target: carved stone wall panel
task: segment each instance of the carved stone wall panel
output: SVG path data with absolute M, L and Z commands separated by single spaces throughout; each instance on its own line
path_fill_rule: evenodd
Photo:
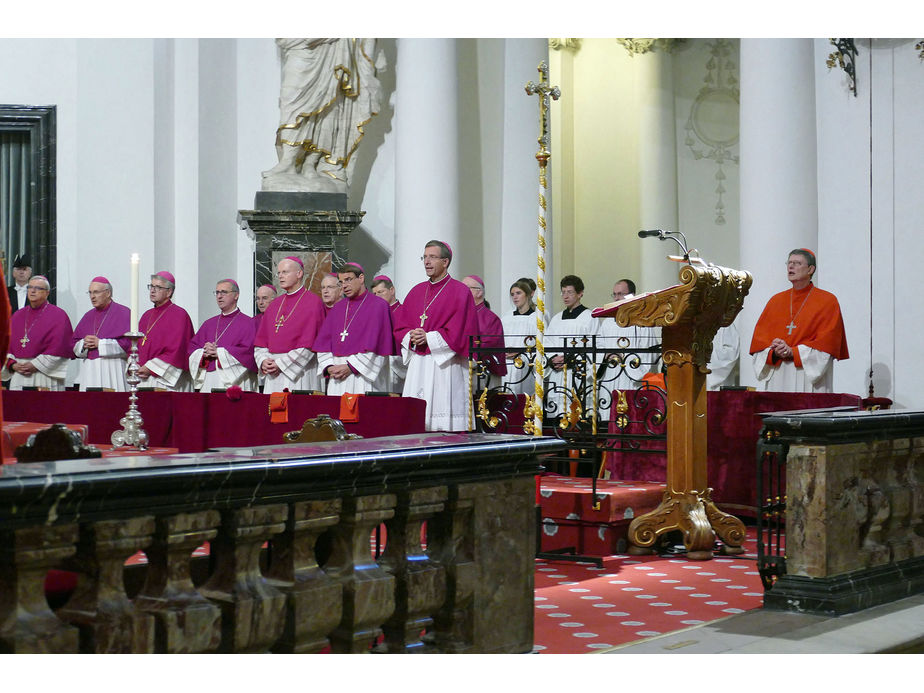
M 474 554 L 477 558 L 476 583 L 473 602 L 473 634 L 479 652 L 500 653 L 530 652 L 533 646 L 535 523 L 535 478 L 521 478 L 494 484 L 474 484 L 472 489 L 475 500 L 473 511 Z
M 475 545 L 473 518 L 476 488 L 472 485 L 450 487 L 445 510 L 430 521 L 428 528 L 428 552 L 445 568 L 446 595 L 442 606 L 435 616 L 433 638 L 439 650 L 445 653 L 464 653 L 473 651 L 474 633 L 474 596 L 476 588 L 477 574 L 474 557 Z
M 921 439 L 897 439 L 823 446 L 791 446 L 787 462 L 787 574 L 818 578 L 834 576 L 858 570 L 878 567 L 924 555 L 924 540 L 915 530 L 921 523 L 921 507 L 916 504 L 921 492 L 921 482 L 924 477 L 924 457 L 920 454 Z

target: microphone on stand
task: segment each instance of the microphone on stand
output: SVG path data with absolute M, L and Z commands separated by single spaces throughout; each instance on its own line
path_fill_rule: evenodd
M 650 230 L 640 230 L 637 235 L 641 238 L 652 237 L 660 237 L 663 241 L 663 236 L 664 232 L 660 229 L 654 229 Z

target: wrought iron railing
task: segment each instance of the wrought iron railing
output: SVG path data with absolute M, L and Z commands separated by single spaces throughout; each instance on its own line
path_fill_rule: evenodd
M 786 460 L 790 444 L 780 439 L 779 432 L 765 428 L 758 439 L 756 459 L 757 471 L 757 537 L 758 569 L 765 590 L 769 590 L 777 579 L 786 573 L 786 561 L 784 541 L 786 506 Z

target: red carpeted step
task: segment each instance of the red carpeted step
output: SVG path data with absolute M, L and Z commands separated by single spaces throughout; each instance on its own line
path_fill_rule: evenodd
M 720 619 L 763 606 L 763 591 L 756 563 L 756 531 L 749 527 L 744 556 L 716 557 L 707 561 L 691 561 L 681 554 L 664 556 L 630 556 L 624 554 L 606 557 L 602 569 L 592 565 L 537 560 L 535 591 L 535 651 L 547 653 L 577 653 L 598 651 Z

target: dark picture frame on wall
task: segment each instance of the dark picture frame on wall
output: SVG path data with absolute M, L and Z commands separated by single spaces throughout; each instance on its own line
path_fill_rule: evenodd
M 33 274 L 41 274 L 47 277 L 52 287 L 49 302 L 56 303 L 56 106 L 0 105 L 0 132 L 21 135 L 21 140 L 28 150 L 24 155 L 29 161 L 27 176 L 29 186 L 21 186 L 22 194 L 26 195 L 25 234 L 17 233 L 12 244 L 13 235 L 9 230 L 3 229 L 3 248 L 8 258 L 5 269 L 8 279 L 10 267 L 16 255 L 27 254 L 32 258 Z M 6 175 L 0 170 L 0 176 Z

